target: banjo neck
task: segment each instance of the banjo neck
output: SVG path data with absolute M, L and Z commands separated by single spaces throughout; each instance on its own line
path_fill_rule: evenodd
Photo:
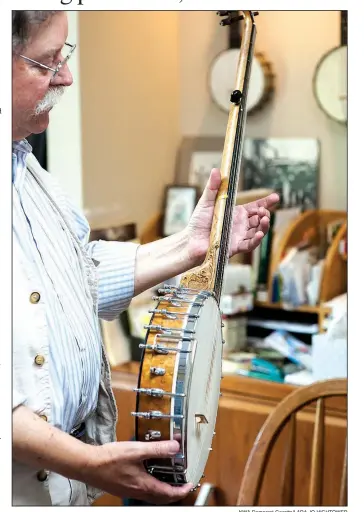
M 216 197 L 209 246 L 205 259 L 201 266 L 186 273 L 182 276 L 180 287 L 198 290 L 205 290 L 213 292 L 218 302 L 220 301 L 225 267 L 228 260 L 232 221 L 241 164 L 247 108 L 246 104 L 251 67 L 253 57 L 256 32 L 254 17 L 259 13 L 250 11 L 219 11 L 220 16 L 228 16 L 220 22 L 222 26 L 242 21 L 242 30 L 240 52 L 237 70 L 235 86 L 230 98 L 231 104 L 228 120 L 220 170 L 221 178 L 221 184 Z

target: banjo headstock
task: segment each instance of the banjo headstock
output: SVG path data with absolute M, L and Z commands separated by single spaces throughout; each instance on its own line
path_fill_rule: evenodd
M 224 18 L 220 21 L 220 25 L 224 26 L 228 26 L 245 19 L 248 14 L 251 18 L 254 23 L 254 16 L 258 16 L 259 12 L 257 11 L 236 11 L 220 10 L 222 11 L 217 11 L 217 15 Z

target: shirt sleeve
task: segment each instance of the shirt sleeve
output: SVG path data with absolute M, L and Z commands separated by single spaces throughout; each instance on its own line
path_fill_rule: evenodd
M 128 242 L 100 241 L 89 242 L 90 232 L 90 226 L 81 209 L 75 206 L 68 196 L 64 193 L 57 180 L 49 173 L 43 170 L 40 175 L 42 179 L 52 191 L 55 200 L 70 227 L 89 256 L 95 263 L 98 282 L 98 313 L 100 318 L 107 320 L 112 320 L 128 307 L 134 294 L 135 264 L 139 244 Z
M 98 281 L 98 313 L 99 317 L 105 320 L 114 320 L 123 310 L 127 309 L 134 294 L 135 264 L 137 251 L 140 244 L 128 242 L 103 241 L 103 240 L 88 242 L 90 233 L 90 226 L 85 216 L 68 201 L 68 205 L 72 220 L 72 224 L 78 238 L 88 254 L 95 264 Z
M 86 249 L 90 257 L 94 260 L 98 277 L 98 281 L 99 317 L 105 320 L 111 320 L 115 318 L 124 310 L 128 307 L 134 294 L 135 264 L 137 250 L 139 245 L 135 243 L 127 242 L 99 241 L 94 241 L 86 245 Z

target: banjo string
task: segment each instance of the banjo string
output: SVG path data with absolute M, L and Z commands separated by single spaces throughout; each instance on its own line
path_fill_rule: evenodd
M 237 186 L 239 178 L 243 148 L 243 143 L 247 112 L 247 99 L 249 82 L 253 57 L 254 44 L 256 29 L 254 24 L 252 31 L 246 67 L 246 71 L 240 104 L 235 136 L 229 179 L 228 192 L 224 212 L 224 217 L 221 235 L 221 240 L 218 258 L 214 290 L 215 297 L 220 303 L 225 267 L 228 260 L 231 235 L 231 229 L 234 209 L 236 198 Z

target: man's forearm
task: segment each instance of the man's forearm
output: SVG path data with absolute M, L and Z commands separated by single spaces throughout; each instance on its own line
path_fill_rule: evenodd
M 179 233 L 157 241 L 139 246 L 136 257 L 135 282 L 134 294 L 135 296 L 152 287 L 164 281 L 180 274 L 199 264 L 199 261 L 192 261 L 187 249 L 188 243 L 188 235 L 185 230 Z
M 74 438 L 49 424 L 35 414 L 28 407 L 20 406 L 13 411 L 13 459 L 38 469 L 45 469 L 53 471 L 66 477 L 72 479 L 81 480 L 83 471 L 90 461 L 92 447 Z

